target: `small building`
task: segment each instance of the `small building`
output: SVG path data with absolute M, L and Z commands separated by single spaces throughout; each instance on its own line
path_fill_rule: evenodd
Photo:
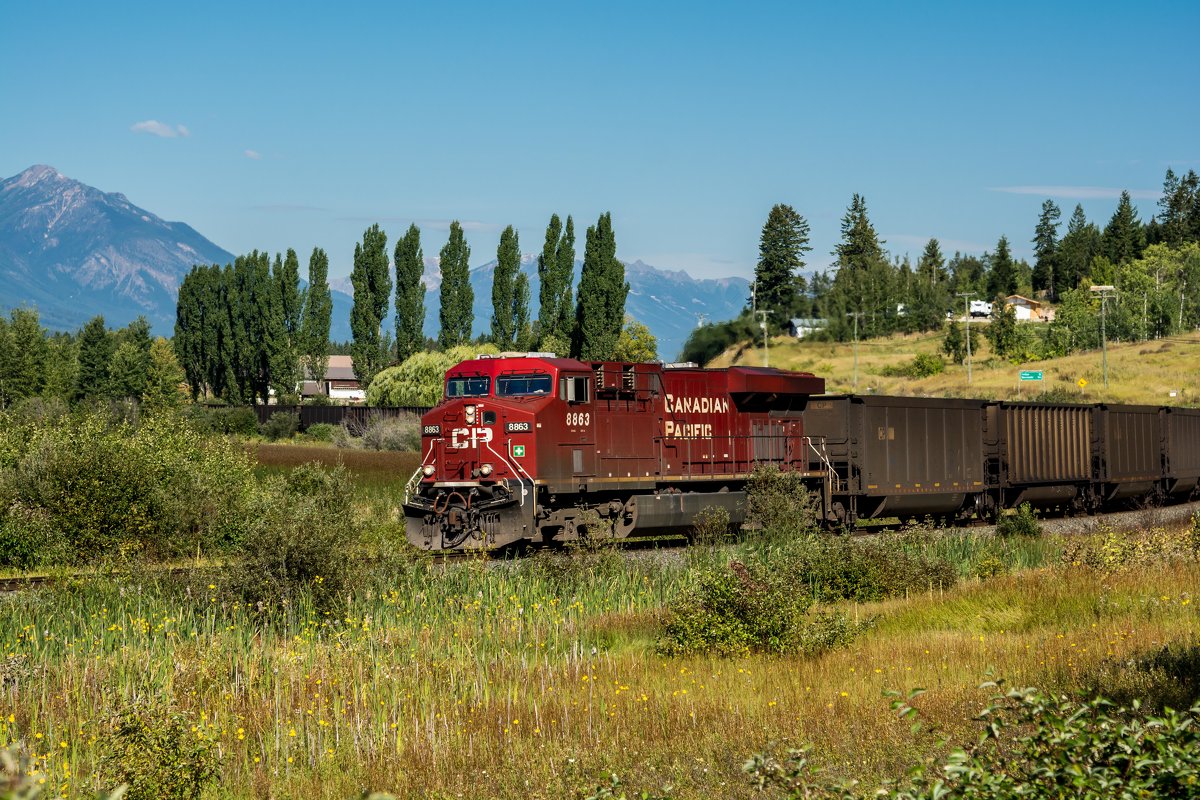
M 319 382 L 307 374 L 301 385 L 301 394 L 302 398 L 324 395 L 335 401 L 360 402 L 365 401 L 365 394 L 354 372 L 352 357 L 347 355 L 330 355 L 324 377 Z
M 829 320 L 817 318 L 792 318 L 785 326 L 788 334 L 800 340 L 813 333 L 827 328 Z
M 1053 319 L 1053 309 L 1048 308 L 1043 302 L 1018 295 L 1010 295 L 1004 299 L 1006 306 L 1013 308 L 1017 320 L 1031 322 L 1047 322 Z

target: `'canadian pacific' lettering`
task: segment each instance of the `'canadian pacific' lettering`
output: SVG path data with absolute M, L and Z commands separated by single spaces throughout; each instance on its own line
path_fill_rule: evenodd
M 677 398 L 673 395 L 667 393 L 665 403 L 667 413 L 728 413 L 729 409 L 728 399 L 719 397 L 693 397 L 687 396 Z

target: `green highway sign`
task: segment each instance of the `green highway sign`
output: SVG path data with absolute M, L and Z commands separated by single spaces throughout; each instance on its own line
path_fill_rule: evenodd
M 1022 381 L 1039 381 L 1043 380 L 1043 371 L 1036 371 L 1029 370 L 1019 372 L 1019 379 Z

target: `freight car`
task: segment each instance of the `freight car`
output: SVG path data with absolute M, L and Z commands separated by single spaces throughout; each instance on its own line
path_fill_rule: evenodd
M 800 474 L 813 495 L 819 515 L 829 526 L 851 525 L 863 518 L 932 516 L 948 523 L 974 517 L 994 520 L 1003 510 L 1023 503 L 1063 513 L 1091 513 L 1114 504 L 1196 496 L 1200 485 L 1200 410 L 1144 406 L 1047 404 L 824 394 L 824 380 L 810 374 L 763 368 L 700 369 L 693 365 L 579 361 L 546 354 L 507 354 L 464 361 L 447 372 L 445 399 L 422 418 L 422 464 L 406 486 L 404 509 L 409 542 L 424 549 L 496 548 L 516 543 L 546 543 L 579 538 L 595 528 L 618 538 L 687 529 L 705 507 L 725 508 L 733 525 L 743 521 L 746 481 L 756 465 L 767 464 Z
M 447 372 L 445 399 L 422 418 L 422 463 L 406 487 L 405 512 L 409 542 L 424 549 L 495 548 L 518 542 L 546 543 L 580 537 L 591 526 L 602 526 L 620 538 L 688 527 L 698 512 L 711 505 L 727 509 L 734 524 L 742 521 L 745 481 L 757 463 L 810 475 L 812 444 L 803 433 L 803 413 L 808 397 L 824 391 L 824 381 L 810 374 L 763 368 L 700 369 L 690 364 L 584 362 L 542 354 L 509 354 L 464 361 Z

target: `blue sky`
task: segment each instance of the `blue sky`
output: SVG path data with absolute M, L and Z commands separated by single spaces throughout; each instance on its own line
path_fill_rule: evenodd
M 516 224 L 524 252 L 538 251 L 550 213 L 575 215 L 582 256 L 583 228 L 611 209 L 621 257 L 707 277 L 752 274 L 761 226 L 772 204 L 788 202 L 812 223 L 812 266 L 828 264 L 851 193 L 860 192 L 890 252 L 916 256 L 931 235 L 949 252 L 991 250 L 1002 233 L 1026 257 L 1041 202 L 1052 195 L 1068 216 L 1076 201 L 1101 225 L 1112 214 L 1120 188 L 1131 189 L 1143 220 L 1150 219 L 1166 168 L 1200 170 L 1200 73 L 1191 39 L 1200 27 L 1200 3 L 702 3 L 225 4 L 37 3 L 0 0 L 0 176 L 42 162 L 172 220 L 183 220 L 229 251 L 326 248 L 334 276 L 348 274 L 354 244 L 370 222 L 381 222 L 393 242 L 413 220 L 420 224 L 427 257 L 441 249 L 450 218 L 464 221 L 476 266 L 492 258 L 503 226 Z

